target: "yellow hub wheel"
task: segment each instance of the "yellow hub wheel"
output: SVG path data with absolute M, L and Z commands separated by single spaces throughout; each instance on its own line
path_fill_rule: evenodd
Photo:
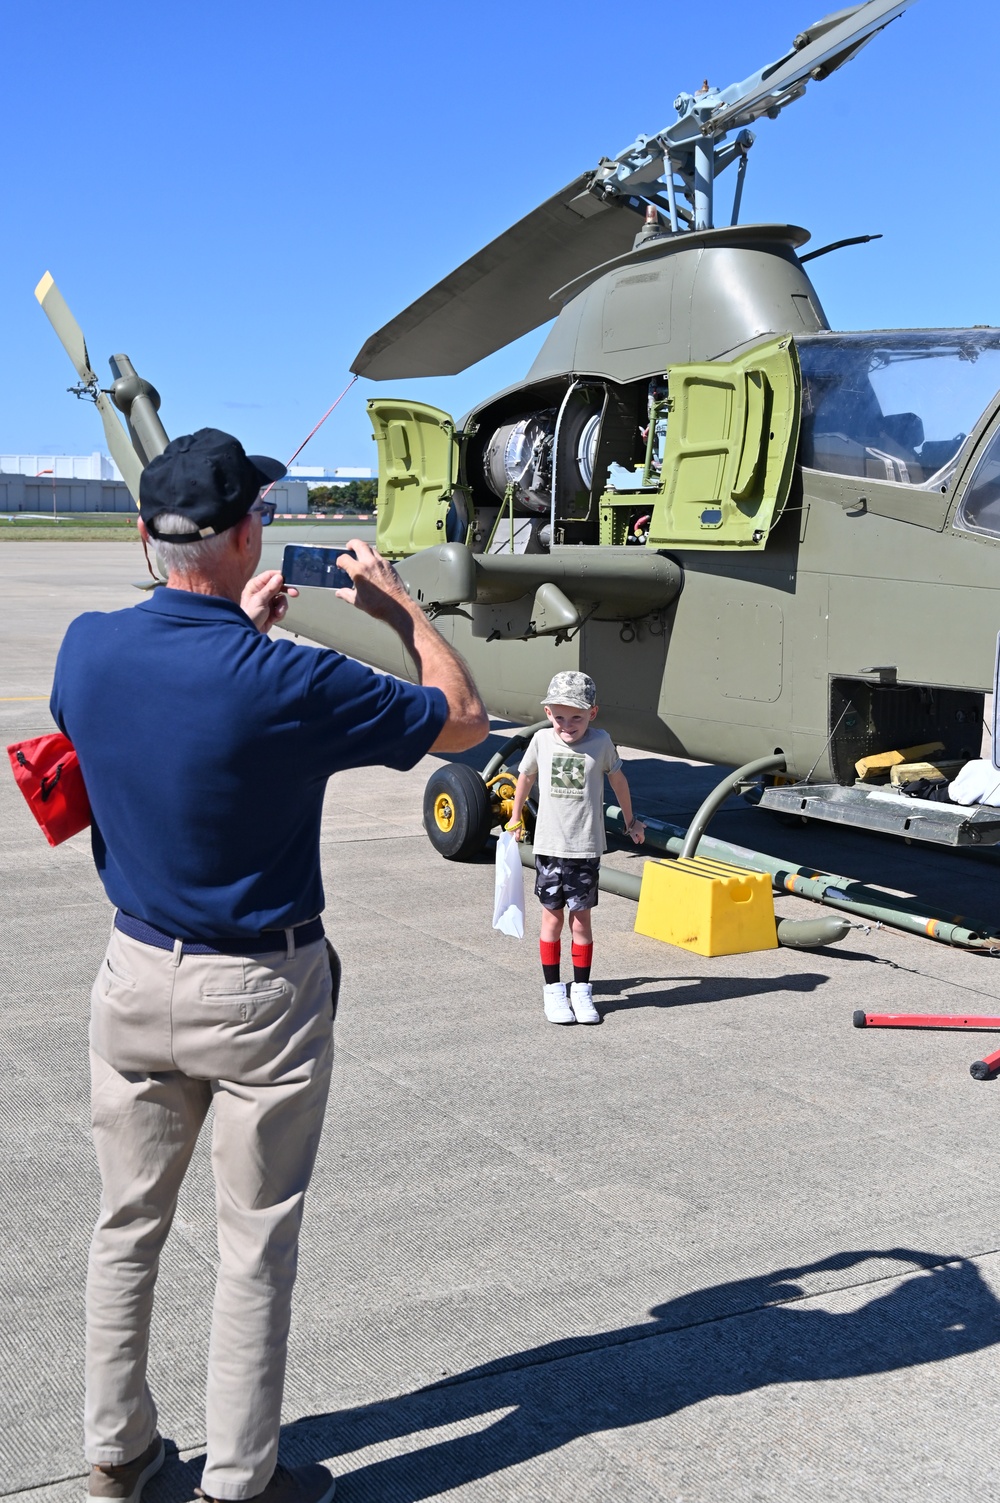
M 445 833 L 451 832 L 455 822 L 455 809 L 451 799 L 447 793 L 440 793 L 435 800 L 433 808 L 434 819 L 438 829 Z
M 445 859 L 463 861 L 472 859 L 485 849 L 491 828 L 495 821 L 489 792 L 479 772 L 464 763 L 449 763 L 437 769 L 429 779 L 424 792 L 423 807 L 423 823 L 433 846 Z

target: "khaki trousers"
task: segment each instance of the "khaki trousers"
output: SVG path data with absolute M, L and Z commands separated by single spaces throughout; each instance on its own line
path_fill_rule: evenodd
M 146 1379 L 149 1330 L 159 1258 L 174 1215 L 179 1190 L 206 1114 L 213 1108 L 212 1165 L 215 1180 L 219 1260 L 208 1360 L 205 1492 L 219 1499 L 251 1498 L 268 1484 L 276 1462 L 291 1302 L 303 1205 L 321 1134 L 332 1064 L 339 961 L 323 939 L 294 952 L 294 945 L 259 957 L 201 956 L 155 949 L 114 931 L 93 989 L 91 1023 L 92 1127 L 102 1182 L 101 1205 L 88 1266 L 85 1443 L 89 1462 L 111 1464 L 131 1460 L 146 1448 L 157 1426 L 157 1413 Z

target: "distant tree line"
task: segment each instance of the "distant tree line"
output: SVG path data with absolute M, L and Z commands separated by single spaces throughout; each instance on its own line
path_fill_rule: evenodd
M 343 485 L 322 485 L 309 488 L 309 507 L 326 510 L 331 509 L 339 511 L 374 511 L 376 503 L 378 484 L 377 480 L 362 480 L 354 479 Z

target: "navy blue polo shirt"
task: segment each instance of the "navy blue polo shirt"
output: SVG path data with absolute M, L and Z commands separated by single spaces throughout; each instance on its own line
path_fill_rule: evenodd
M 268 638 L 228 599 L 161 587 L 139 605 L 116 613 L 85 613 L 71 623 L 58 656 L 51 702 L 53 718 L 77 749 L 93 813 L 92 844 L 95 863 L 112 904 L 183 939 L 238 938 L 306 922 L 325 908 L 318 843 L 326 782 L 336 771 L 370 764 L 408 770 L 430 749 L 448 717 L 444 693 L 378 674 L 337 652 Z

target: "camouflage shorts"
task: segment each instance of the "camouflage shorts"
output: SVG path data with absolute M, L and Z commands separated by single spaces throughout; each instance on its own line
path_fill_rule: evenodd
M 598 881 L 600 865 L 600 858 L 553 858 L 536 855 L 535 862 L 536 873 L 534 891 L 544 907 L 551 910 L 560 910 L 567 907 L 572 911 L 588 910 L 597 906 L 599 896 Z

